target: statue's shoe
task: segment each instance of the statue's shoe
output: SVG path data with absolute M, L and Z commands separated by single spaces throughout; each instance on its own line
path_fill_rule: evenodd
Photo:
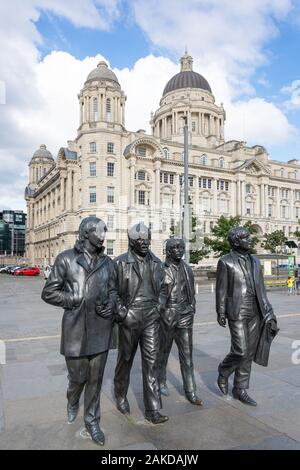
M 123 414 L 126 415 L 126 414 L 130 414 L 130 408 L 129 403 L 126 397 L 123 399 L 117 399 L 116 402 L 117 409 Z
M 69 402 L 68 401 L 67 407 L 67 411 L 68 423 L 70 424 L 74 422 L 78 414 L 79 408 L 79 403 L 76 405 L 71 406 Z
M 186 397 L 188 401 L 192 404 L 197 406 L 201 406 L 203 405 L 203 401 L 195 394 L 197 393 L 186 393 Z
M 162 424 L 169 420 L 169 417 L 161 414 L 160 412 L 156 411 L 153 411 L 149 412 L 145 412 L 145 416 L 146 420 L 147 420 L 153 424 Z
M 169 396 L 170 394 L 168 387 L 166 383 L 164 383 L 160 385 L 160 390 L 161 394 L 165 396 Z
M 238 389 L 234 387 L 232 390 L 233 397 L 236 399 L 237 399 L 243 403 L 250 406 L 257 406 L 257 402 L 250 397 L 245 389 Z
M 98 445 L 103 446 L 105 443 L 105 436 L 103 432 L 100 428 L 98 424 L 91 425 L 87 425 L 86 423 L 86 429 L 87 431 L 90 435 L 93 441 Z
M 217 381 L 218 386 L 220 390 L 223 395 L 227 395 L 228 393 L 228 379 L 225 377 L 219 374 Z

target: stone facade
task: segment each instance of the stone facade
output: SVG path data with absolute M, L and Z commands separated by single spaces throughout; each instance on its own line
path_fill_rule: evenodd
M 186 53 L 181 59 L 181 72 L 170 80 L 161 99 L 159 108 L 151 117 L 152 136 L 142 131 L 130 132 L 125 129 L 125 105 L 126 97 L 114 73 L 102 61 L 89 75 L 79 95 L 79 126 L 76 139 L 68 142 L 68 147 L 59 150 L 56 162 L 44 145 L 35 153 L 29 164 L 29 183 L 25 191 L 28 212 L 27 227 L 27 256 L 32 264 L 52 264 L 58 252 L 73 246 L 80 221 L 85 216 L 94 214 L 104 219 L 108 225 L 106 248 L 109 255 L 116 256 L 127 249 L 127 227 L 141 219 L 152 227 L 152 249 L 158 256 L 162 256 L 163 244 L 170 234 L 170 227 L 177 224 L 181 217 L 183 198 L 183 116 L 187 113 L 189 125 L 189 177 L 190 199 L 203 233 L 209 234 L 213 225 L 222 213 L 226 216 L 240 215 L 244 221 L 251 219 L 258 227 L 259 235 L 279 229 L 283 230 L 289 238 L 297 228 L 300 215 L 300 167 L 297 160 L 283 162 L 271 160 L 265 148 L 259 145 L 248 147 L 245 142 L 234 140 L 225 142 L 224 135 L 225 110 L 222 105 L 218 106 L 208 84 L 204 78 L 192 71 L 192 58 Z

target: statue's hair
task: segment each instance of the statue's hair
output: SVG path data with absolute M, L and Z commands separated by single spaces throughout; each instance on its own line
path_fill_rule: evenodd
M 239 241 L 242 235 L 247 234 L 249 234 L 249 230 L 245 227 L 241 226 L 237 227 L 233 227 L 233 228 L 229 230 L 227 238 L 231 246 L 232 247 L 237 246 L 239 245 Z
M 184 240 L 182 238 L 173 236 L 175 237 L 173 237 L 169 238 L 166 243 L 166 252 L 168 252 L 168 250 L 175 246 L 178 242 L 183 242 L 181 243 L 185 244 Z
M 79 240 L 83 240 L 85 237 L 85 233 L 96 229 L 96 226 L 100 223 L 104 224 L 104 229 L 105 233 L 107 231 L 107 227 L 104 221 L 101 219 L 94 216 L 88 216 L 81 221 L 79 228 Z
M 141 238 L 146 238 L 151 239 L 151 230 L 142 222 L 139 223 L 134 225 L 128 230 L 128 235 L 129 241 L 133 241 L 138 239 Z M 143 235 L 143 237 L 140 236 Z

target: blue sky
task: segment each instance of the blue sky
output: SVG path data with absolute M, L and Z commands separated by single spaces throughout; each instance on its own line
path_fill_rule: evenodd
M 179 69 L 178 61 L 186 46 L 194 58 L 194 69 L 208 80 L 218 103 L 223 102 L 227 113 L 225 128 L 225 139 L 246 140 L 249 145 L 260 144 L 266 147 L 272 159 L 286 160 L 300 157 L 300 0 L 243 0 L 237 3 L 230 0 L 123 0 L 26 0 L 12 0 L 0 3 L 0 42 L 5 45 L 0 52 L 0 91 L 6 88 L 6 99 L 2 97 L 0 120 L 0 162 L 2 170 L 0 177 L 0 207 L 24 207 L 23 190 L 27 180 L 28 162 L 32 154 L 41 143 L 45 143 L 55 157 L 59 148 L 75 136 L 78 120 L 77 95 L 87 75 L 101 59 L 107 60 L 116 74 L 127 96 L 126 109 L 126 125 L 129 131 L 148 127 L 150 112 L 156 110 L 165 84 Z

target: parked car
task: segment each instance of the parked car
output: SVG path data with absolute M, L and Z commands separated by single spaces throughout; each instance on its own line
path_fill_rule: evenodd
M 2 266 L 0 269 L 0 273 L 7 273 L 7 269 L 11 267 L 10 265 L 5 265 L 7 266 Z
M 20 268 L 15 270 L 14 273 L 15 276 L 36 276 L 40 275 L 40 271 L 38 267 L 34 267 L 28 266 L 29 267 Z
M 14 265 L 15 266 L 10 266 L 7 270 L 6 272 L 9 274 L 13 274 L 14 272 L 14 270 L 22 268 L 20 267 L 22 266 L 18 266 Z
M 53 266 L 51 265 L 47 265 L 44 270 L 44 279 L 47 280 L 51 272 Z

